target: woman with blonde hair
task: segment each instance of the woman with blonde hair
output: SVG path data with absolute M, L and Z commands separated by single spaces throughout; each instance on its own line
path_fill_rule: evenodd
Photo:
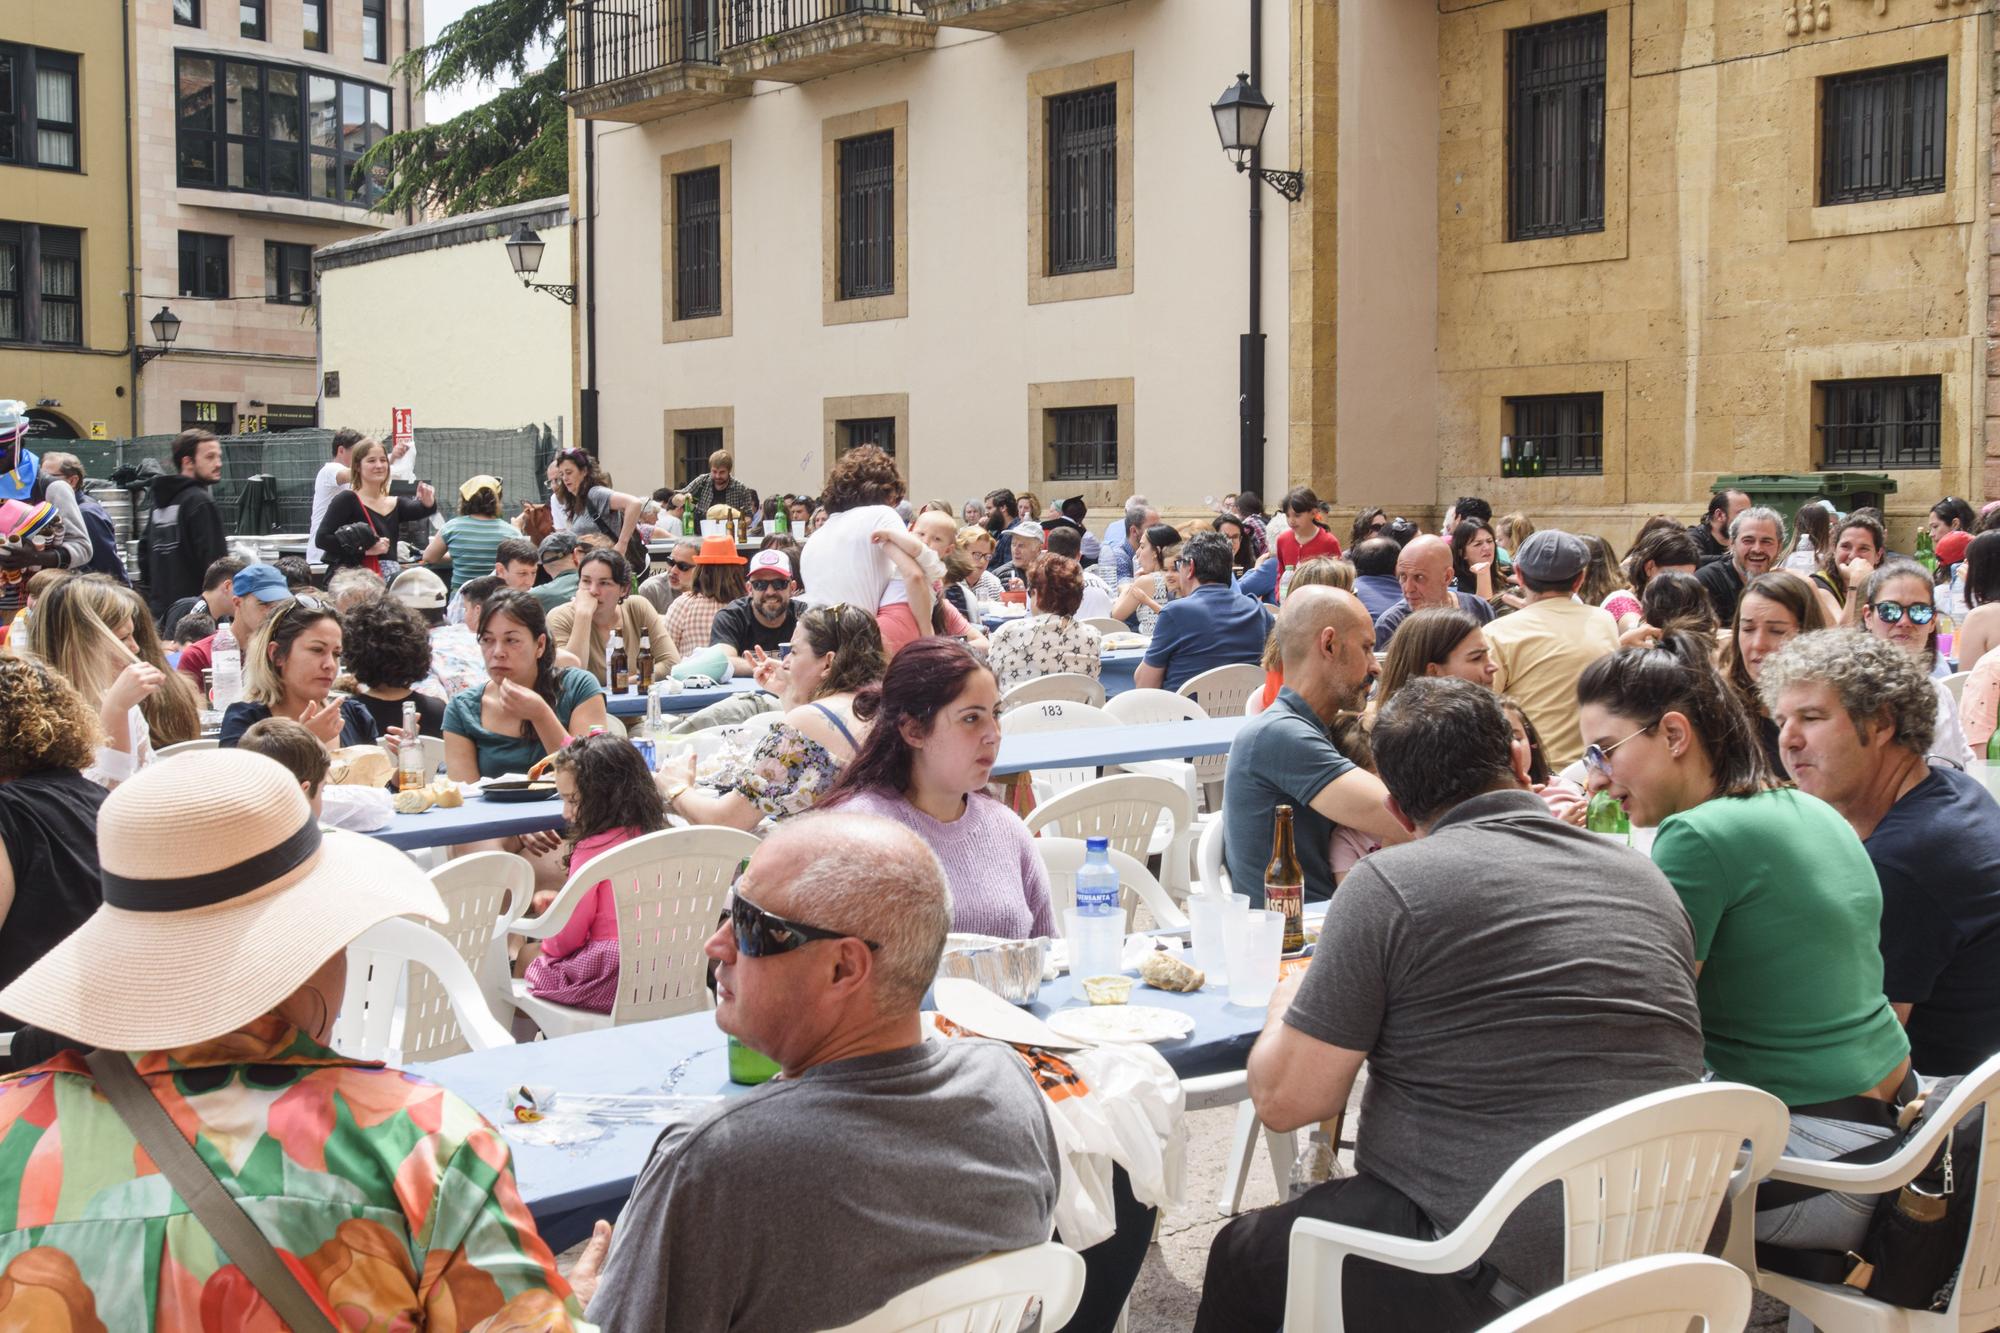
M 344 627 L 340 613 L 316 596 L 305 593 L 276 605 L 244 649 L 244 697 L 224 711 L 218 745 L 230 749 L 253 723 L 275 715 L 302 723 L 328 747 L 386 742 L 369 710 L 355 698 L 330 699 L 342 658 Z
M 1003 592 L 999 580 L 987 569 L 996 544 L 993 534 L 982 525 L 960 526 L 954 540 L 953 555 L 963 561 L 964 573 L 958 578 L 947 578 L 944 594 L 945 600 L 972 626 L 981 626 L 983 605 L 1001 603 Z
M 114 584 L 131 613 L 133 637 L 139 658 L 167 675 L 167 684 L 142 701 L 140 705 L 153 740 L 160 748 L 199 738 L 202 724 L 200 714 L 205 702 L 192 679 L 172 669 L 166 657 L 156 623 L 143 597 L 128 586 Z M 85 577 L 103 579 L 103 574 Z
M 350 455 L 351 488 L 336 492 L 313 538 L 325 553 L 329 574 L 341 568 L 363 567 L 387 580 L 400 570 L 395 555 L 397 537 L 402 525 L 428 518 L 435 512 L 435 493 L 428 483 L 418 483 L 414 498 L 390 495 L 390 460 L 380 441 L 365 439 L 353 446 Z
M 1525 540 L 1536 531 L 1536 525 L 1524 512 L 1513 512 L 1494 519 L 1493 531 L 1499 546 L 1499 558 L 1504 563 L 1511 564 L 1514 553 Z
M 71 577 L 60 581 L 38 600 L 28 633 L 28 651 L 67 678 L 95 713 L 105 736 L 84 776 L 109 788 L 133 776 L 153 757 L 152 736 L 141 705 L 169 683 L 169 673 L 141 659 L 129 603 L 116 584 L 106 578 Z

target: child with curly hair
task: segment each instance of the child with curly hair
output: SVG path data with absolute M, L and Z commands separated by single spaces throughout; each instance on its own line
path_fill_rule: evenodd
M 570 833 L 564 868 L 573 871 L 628 841 L 666 827 L 665 815 L 646 762 L 628 740 L 601 732 L 577 738 L 555 754 L 552 771 Z M 607 879 L 592 886 L 577 904 L 564 927 L 542 943 L 540 955 L 529 963 L 525 976 L 531 993 L 548 1001 L 602 1013 L 611 1012 L 620 965 L 617 912 L 612 884 Z

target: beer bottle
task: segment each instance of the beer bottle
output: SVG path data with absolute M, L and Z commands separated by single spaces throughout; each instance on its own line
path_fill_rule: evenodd
M 606 652 L 606 675 L 605 684 L 608 692 L 621 693 L 628 689 L 629 675 L 622 634 L 614 630 L 609 634 Z
M 1272 855 L 1265 871 L 1265 909 L 1284 913 L 1285 919 L 1281 951 L 1289 953 L 1303 948 L 1305 943 L 1303 928 L 1303 873 L 1295 848 L 1292 806 L 1281 804 L 1276 806 Z
M 639 635 L 638 669 L 632 681 L 632 692 L 636 694 L 645 694 L 650 690 L 654 669 L 649 629 L 642 627 Z
M 1513 478 L 1516 474 L 1512 437 L 1503 434 L 1500 441 L 1500 459 L 1501 477 L 1506 478 Z

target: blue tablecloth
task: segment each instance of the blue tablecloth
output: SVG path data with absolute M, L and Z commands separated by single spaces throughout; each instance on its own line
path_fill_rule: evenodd
M 1099 678 L 1108 697 L 1119 695 L 1135 687 L 1135 672 L 1143 660 L 1145 649 L 1108 650 L 1102 654 Z
M 1096 767 L 1129 764 L 1145 760 L 1193 758 L 1228 753 L 1235 738 L 1250 719 L 1239 716 L 1103 728 L 1021 733 L 1002 737 L 995 777 L 1044 768 Z
M 676 694 L 661 694 L 662 713 L 683 714 L 696 712 L 710 705 L 735 696 L 756 692 L 759 688 L 751 678 L 742 677 L 723 682 L 714 689 L 686 690 Z M 644 717 L 646 710 L 645 694 L 618 694 L 607 697 L 607 709 L 613 715 L 622 717 Z
M 467 799 L 461 807 L 450 809 L 434 808 L 420 814 L 397 814 L 388 826 L 369 835 L 398 848 L 412 850 L 471 843 L 494 838 L 565 827 L 558 797 L 535 802 L 517 803 L 492 803 L 476 796 Z
M 496 1124 L 510 1122 L 509 1095 L 522 1084 L 543 1084 L 562 1092 L 610 1094 L 663 1093 L 694 1097 L 737 1094 L 746 1090 L 728 1082 L 725 1038 L 706 1012 L 463 1055 L 413 1068 L 452 1091 Z M 661 1130 L 658 1124 L 608 1122 L 603 1137 L 586 1144 L 557 1148 L 511 1143 L 519 1190 L 545 1240 L 558 1252 L 586 1238 L 596 1218 L 615 1218 Z M 1157 1047 L 1182 1077 L 1241 1069 L 1264 1019 L 1264 1009 L 1229 1005 L 1222 987 L 1180 995 L 1138 986 L 1132 1002 L 1189 1012 L 1198 1024 L 1192 1036 Z M 1041 1016 L 1080 1001 L 1074 982 L 1067 977 L 1045 986 L 1033 1011 Z

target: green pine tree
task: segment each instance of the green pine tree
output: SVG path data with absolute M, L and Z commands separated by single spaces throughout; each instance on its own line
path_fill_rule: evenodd
M 453 215 L 568 193 L 568 152 L 564 86 L 566 31 L 563 0 L 485 0 L 445 28 L 435 43 L 411 49 L 397 64 L 398 71 L 411 71 L 424 91 L 442 91 L 466 83 L 511 77 L 516 85 L 447 121 L 386 136 L 363 160 L 368 167 L 388 167 L 392 182 L 377 207 L 382 211 L 415 210 Z M 526 52 L 546 44 L 554 53 L 548 64 L 530 70 Z

